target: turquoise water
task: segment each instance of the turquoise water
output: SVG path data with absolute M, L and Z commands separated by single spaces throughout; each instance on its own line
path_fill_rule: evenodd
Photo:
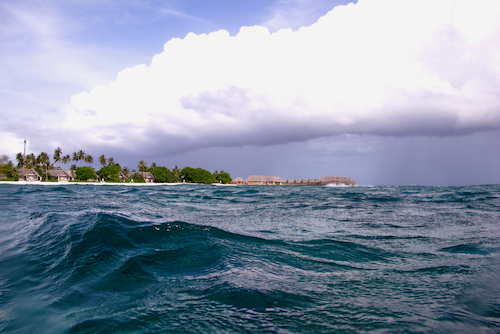
M 444 187 L 283 187 L 275 186 L 223 187 L 195 185 L 164 186 L 26 185 L 0 185 L 0 331 L 7 333 L 235 333 L 329 333 L 333 332 L 386 333 L 500 333 L 500 186 Z

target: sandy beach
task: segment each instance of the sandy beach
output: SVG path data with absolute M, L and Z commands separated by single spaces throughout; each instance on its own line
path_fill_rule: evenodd
M 2 181 L 0 184 L 27 185 L 57 186 L 62 185 L 92 185 L 115 186 L 119 185 L 126 186 L 161 186 L 168 185 L 166 186 L 188 185 L 193 185 L 197 183 L 123 183 L 101 182 L 51 182 L 29 181 L 31 182 L 25 181 Z M 236 186 L 229 184 L 211 184 L 218 186 Z

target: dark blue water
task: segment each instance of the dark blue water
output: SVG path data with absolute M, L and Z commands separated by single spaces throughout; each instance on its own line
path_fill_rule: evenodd
M 304 333 L 356 332 L 363 333 L 500 333 L 500 186 L 446 187 L 301 187 L 271 186 L 229 187 L 182 185 L 177 186 L 15 185 L 0 184 L 0 331 L 7 333 L 177 333 L 234 332 Z

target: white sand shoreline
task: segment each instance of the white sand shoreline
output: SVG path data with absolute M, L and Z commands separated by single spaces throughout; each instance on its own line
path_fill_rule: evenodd
M 197 185 L 194 183 L 123 183 L 101 182 L 51 182 L 29 181 L 0 181 L 0 186 L 1 184 L 22 185 L 32 185 L 53 186 L 57 186 L 64 185 L 62 186 L 71 185 L 96 185 L 111 186 L 163 186 L 192 185 Z M 211 184 L 218 186 L 233 186 L 235 185 L 223 184 Z

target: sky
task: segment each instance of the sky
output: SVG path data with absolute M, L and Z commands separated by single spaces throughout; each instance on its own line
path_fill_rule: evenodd
M 24 138 L 28 143 L 27 153 L 53 152 L 59 146 L 65 155 L 82 149 L 96 159 L 102 154 L 131 169 L 141 160 L 171 168 L 175 165 L 227 171 L 233 176 L 266 175 L 288 178 L 318 178 L 322 176 L 349 176 L 363 185 L 461 185 L 500 184 L 500 2 L 495 0 L 358 0 L 242 0 L 238 1 L 98 0 L 3 0 L 0 4 L 0 153 L 15 158 L 15 153 L 23 151 Z

